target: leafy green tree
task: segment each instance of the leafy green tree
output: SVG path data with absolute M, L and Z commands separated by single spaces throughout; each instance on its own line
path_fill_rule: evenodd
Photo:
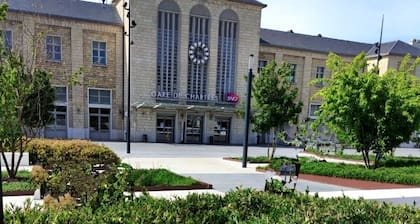
M 332 72 L 332 78 L 326 79 L 327 85 L 317 93 L 323 98 L 318 119 L 314 123 L 315 127 L 324 124 L 333 130 L 340 141 L 354 147 L 362 153 L 366 168 L 373 168 L 369 159 L 369 151 L 376 154 L 373 167 L 377 167 L 379 161 L 385 153 L 389 153 L 401 143 L 409 140 L 410 136 L 420 125 L 420 81 L 412 74 L 415 68 L 420 62 L 420 57 L 410 64 L 411 60 L 409 54 L 404 58 L 398 70 L 390 69 L 382 76 L 378 76 L 378 68 L 368 69 L 366 55 L 362 53 L 355 57 L 351 63 L 346 63 L 338 56 L 331 53 L 327 61 L 327 66 Z
M 284 134 L 284 126 L 290 123 L 296 123 L 302 108 L 302 102 L 297 102 L 298 90 L 290 80 L 293 70 L 287 63 L 283 63 L 279 66 L 274 62 L 272 62 L 264 67 L 254 80 L 252 88 L 252 95 L 254 99 L 254 105 L 255 113 L 253 114 L 252 121 L 254 125 L 254 130 L 261 133 L 279 130 L 281 134 Z M 271 158 L 274 156 L 276 144 L 273 138 L 273 149 L 271 155 L 267 155 Z
M 23 57 L 13 50 L 9 51 L 0 47 L 0 144 L 1 155 L 3 159 L 10 178 L 15 178 L 22 158 L 25 146 L 32 136 L 36 135 L 46 125 L 54 119 L 49 111 L 55 109 L 53 104 L 55 94 L 50 82 L 51 74 L 41 69 L 26 66 Z M 6 15 L 7 8 L 7 4 L 3 3 L 0 6 L 0 20 L 4 20 Z M 6 160 L 5 152 L 11 152 L 12 156 L 10 161 Z M 18 154 L 17 162 L 15 158 Z M 0 40 L 0 46 L 2 45 Z
M 52 77 L 51 73 L 44 70 L 39 69 L 35 69 L 33 75 L 33 81 L 30 87 L 30 92 L 28 95 L 23 107 L 23 123 L 30 136 L 35 136 L 39 137 L 41 129 L 52 122 L 54 118 L 51 112 L 54 110 L 55 90 L 51 85 L 50 81 Z
M 22 157 L 25 146 L 32 136 L 37 135 L 40 129 L 52 121 L 53 117 L 49 111 L 53 110 L 54 94 L 54 90 L 50 83 L 51 74 L 36 68 L 32 74 L 24 64 L 22 57 L 11 53 L 3 55 L 0 68 L 0 149 L 10 178 L 15 178 Z M 12 155 L 10 163 L 6 160 L 5 152 L 11 152 Z M 15 156 L 18 152 L 19 157 L 15 162 Z

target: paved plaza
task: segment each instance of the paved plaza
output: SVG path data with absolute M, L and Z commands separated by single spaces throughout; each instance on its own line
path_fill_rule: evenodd
M 189 176 L 213 185 L 214 190 L 224 193 L 239 187 L 254 188 L 259 190 L 263 189 L 267 174 L 259 172 L 255 169 L 258 165 L 248 163 L 247 168 L 242 168 L 241 162 L 235 162 L 222 159 L 225 157 L 242 157 L 243 146 L 225 146 L 203 145 L 175 144 L 145 143 L 131 143 L 131 154 L 126 153 L 126 143 L 114 142 L 101 142 L 114 150 L 125 162 L 129 163 L 136 168 L 165 168 L 182 175 Z M 362 197 L 367 199 L 392 202 L 396 204 L 413 204 L 414 201 L 420 202 L 420 188 L 402 189 L 392 189 L 364 190 L 357 188 L 346 187 L 301 179 L 299 179 L 297 183 L 296 189 L 301 192 L 308 190 L 313 194 L 317 191 L 321 197 L 336 197 L 344 195 L 353 198 L 357 198 Z M 295 158 L 302 149 L 279 147 L 276 152 L 276 156 L 282 156 Z M 395 153 L 396 156 L 407 156 L 420 157 L 420 149 L 404 148 L 398 148 Z M 250 146 L 248 149 L 248 156 L 262 156 L 267 154 L 267 148 L 259 146 Z M 357 153 L 353 150 L 347 150 L 344 152 L 350 154 Z M 418 208 L 420 203 L 415 203 Z

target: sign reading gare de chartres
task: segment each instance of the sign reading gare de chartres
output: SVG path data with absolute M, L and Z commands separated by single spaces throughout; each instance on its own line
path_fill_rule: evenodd
M 220 101 L 217 96 L 213 95 L 199 94 L 185 93 L 173 92 L 157 91 L 153 91 L 149 94 L 154 98 L 167 99 L 173 99 L 171 100 L 181 99 L 197 101 Z M 239 96 L 235 93 L 226 93 L 224 102 L 237 103 L 239 102 Z

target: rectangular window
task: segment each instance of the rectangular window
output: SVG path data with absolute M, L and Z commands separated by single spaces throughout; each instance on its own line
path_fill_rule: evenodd
M 67 88 L 63 86 L 59 86 L 55 87 L 55 107 L 53 111 L 50 112 L 53 114 L 54 121 L 46 128 L 50 130 L 50 131 L 55 130 L 66 130 L 67 128 Z
M 46 46 L 47 60 L 54 61 L 61 61 L 61 37 L 57 36 L 47 36 L 46 39 Z
M 268 63 L 268 61 L 266 60 L 259 60 L 258 63 L 258 74 Z
M 105 66 L 106 64 L 106 42 L 92 41 L 92 62 L 94 65 L 98 65 Z
M 324 78 L 324 75 L 325 67 L 321 66 L 318 66 L 317 68 L 315 77 L 318 79 L 320 79 Z M 321 87 L 323 86 L 323 82 L 321 81 L 317 82 L 316 85 L 317 87 Z
M 90 129 L 91 131 L 104 132 L 109 132 L 110 128 L 110 109 L 106 108 L 89 108 L 89 117 L 90 125 L 89 123 Z
M 291 71 L 292 71 L 289 77 L 288 76 L 288 80 L 292 83 L 296 83 L 296 77 L 297 65 L 295 64 L 289 64 Z
M 59 129 L 63 130 L 67 128 L 67 118 L 66 120 L 67 114 L 67 107 L 65 106 L 56 106 L 54 112 L 53 111 L 54 117 L 54 121 L 55 119 L 54 125 L 55 129 Z
M 56 102 L 65 103 L 67 102 L 67 88 L 65 87 L 55 87 L 55 100 Z
M 179 17 L 178 13 L 163 11 L 159 11 L 158 16 L 158 24 L 157 47 L 157 78 L 156 87 L 157 91 L 169 93 L 173 94 L 178 92 L 178 65 L 179 49 Z
M 109 90 L 93 89 L 89 89 L 89 104 L 99 104 L 110 105 L 111 103 L 111 91 Z
M 318 114 L 317 116 L 316 111 L 318 111 L 320 109 L 321 105 L 319 104 L 310 104 L 310 106 L 309 117 L 313 119 L 317 118 Z
M 12 48 L 12 31 L 8 30 L 2 30 L 1 33 L 2 37 L 3 47 L 7 52 L 10 52 Z

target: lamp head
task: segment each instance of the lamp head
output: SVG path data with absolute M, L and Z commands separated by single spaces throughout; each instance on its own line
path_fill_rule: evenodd
M 133 19 L 131 22 L 131 28 L 137 27 L 136 26 L 137 24 L 136 23 Z
M 249 55 L 249 60 L 248 69 L 253 69 L 254 61 L 254 55 L 252 54 Z

